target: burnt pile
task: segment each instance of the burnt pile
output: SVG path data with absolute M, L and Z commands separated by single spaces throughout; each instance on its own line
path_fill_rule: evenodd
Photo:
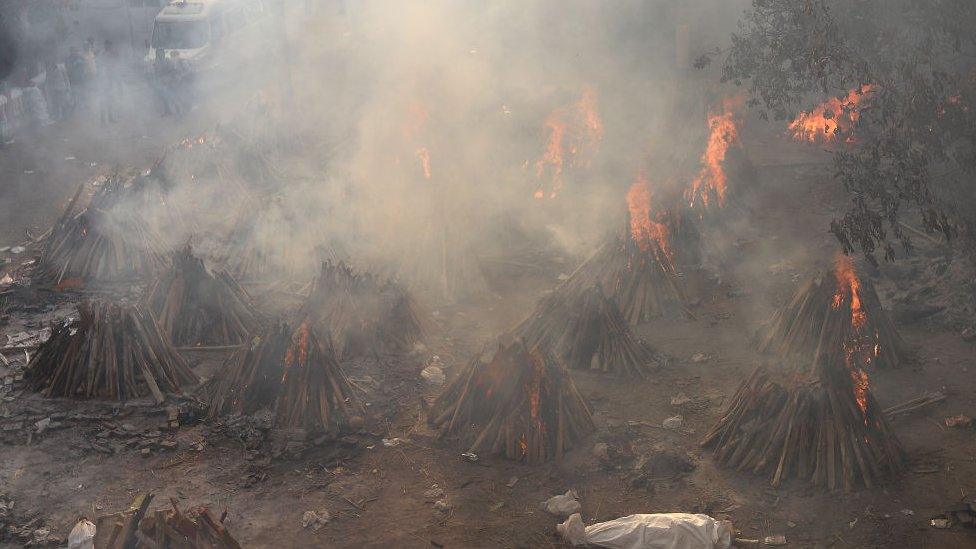
M 899 367 L 907 358 L 906 346 L 881 304 L 875 289 L 869 280 L 858 278 L 850 257 L 841 255 L 836 259 L 833 271 L 819 273 L 806 282 L 785 307 L 775 313 L 759 345 L 760 351 L 774 353 L 789 361 L 803 363 L 815 354 L 851 355 L 830 357 L 835 361 L 853 360 L 861 367 Z
M 241 286 L 225 271 L 209 272 L 202 260 L 193 255 L 192 249 L 189 244 L 183 250 L 173 255 L 170 268 L 155 282 L 148 296 L 148 303 L 158 319 L 161 328 L 173 344 L 183 346 L 206 345 L 230 345 L 242 343 L 260 328 L 260 319 L 253 306 L 250 298 Z
M 644 378 L 651 366 L 663 358 L 632 332 L 627 322 L 615 301 L 605 295 L 600 285 L 580 290 L 562 286 L 540 301 L 532 315 L 523 321 L 515 328 L 514 333 L 531 347 L 545 347 L 563 359 L 570 368 L 597 370 Z
M 251 414 L 264 409 L 273 409 L 275 427 L 335 434 L 357 428 L 362 424 L 365 411 L 340 367 L 334 351 L 328 339 L 321 342 L 307 322 L 294 331 L 285 324 L 277 323 L 229 358 L 206 388 L 209 401 L 209 414 L 213 417 L 235 414 Z
M 55 327 L 49 340 L 42 345 L 29 363 L 26 375 L 30 388 L 48 397 L 92 398 L 125 400 L 151 394 L 157 402 L 163 402 L 166 393 L 179 393 L 181 386 L 199 382 L 196 376 L 162 334 L 151 312 L 139 306 L 112 303 L 104 301 L 87 301 L 78 306 L 80 318 L 76 323 Z
M 335 263 L 328 261 L 323 263 L 307 300 L 300 311 L 300 317 L 315 325 L 320 333 L 329 334 L 340 357 L 360 356 L 370 352 L 396 352 L 405 350 L 424 340 L 429 332 L 431 321 L 406 289 L 393 281 L 383 281 L 371 274 L 358 272 L 342 262 Z
M 842 487 L 846 490 L 862 487 L 872 487 L 896 476 L 905 469 L 905 455 L 882 410 L 869 390 L 867 374 L 855 366 L 832 360 L 823 354 L 808 372 L 794 370 L 774 372 L 760 366 L 737 390 L 724 414 L 702 441 L 702 446 L 714 448 L 714 457 L 719 463 L 734 469 L 768 476 L 772 485 L 777 487 L 784 479 L 796 478 L 832 490 Z
M 455 436 L 475 454 L 502 455 L 511 460 L 533 464 L 561 458 L 565 452 L 595 428 L 590 412 L 567 370 L 549 353 L 538 348 L 530 349 L 520 342 L 502 343 L 486 363 L 480 355 L 474 359 L 463 374 L 451 384 L 435 402 L 428 414 L 430 425 L 441 430 L 441 436 Z
M 32 279 L 37 286 L 61 286 L 97 282 L 122 282 L 145 279 L 153 276 L 164 266 L 158 237 L 138 214 L 138 209 L 125 202 L 127 191 L 121 177 L 113 176 L 100 187 L 83 211 L 74 213 L 84 185 L 80 186 L 64 212 L 44 241 Z

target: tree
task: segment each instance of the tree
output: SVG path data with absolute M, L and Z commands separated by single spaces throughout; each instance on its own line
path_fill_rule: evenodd
M 843 217 L 832 221 L 830 229 L 848 253 L 859 250 L 875 265 L 877 252 L 882 251 L 886 260 L 895 258 L 897 244 L 910 253 L 912 241 L 903 224 L 907 212 L 918 214 L 927 230 L 937 231 L 950 240 L 959 233 L 970 252 L 976 249 L 976 116 L 976 32 L 976 2 L 965 0 L 754 0 L 741 18 L 739 32 L 732 34 L 723 69 L 723 80 L 748 86 L 751 104 L 778 120 L 792 119 L 799 109 L 808 108 L 815 93 L 841 98 L 870 84 L 870 97 L 861 103 L 856 124 L 840 129 L 837 141 L 853 142 L 834 150 L 835 175 L 851 194 L 851 207 Z M 704 67 L 714 54 L 706 54 L 695 63 Z

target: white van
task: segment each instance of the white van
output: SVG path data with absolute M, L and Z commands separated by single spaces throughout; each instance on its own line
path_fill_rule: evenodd
M 150 63 L 154 60 L 158 49 L 162 49 L 167 55 L 173 51 L 178 51 L 180 57 L 197 70 L 207 67 L 215 63 L 223 50 L 234 50 L 239 53 L 238 58 L 246 58 L 255 48 L 257 42 L 263 42 L 267 37 L 270 17 L 263 0 L 174 0 L 164 7 L 155 18 L 150 41 L 150 47 L 146 60 Z

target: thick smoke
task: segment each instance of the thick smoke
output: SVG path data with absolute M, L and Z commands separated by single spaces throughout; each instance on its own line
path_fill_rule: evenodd
M 147 211 L 173 246 L 191 236 L 216 263 L 228 262 L 227 234 L 258 248 L 282 272 L 309 277 L 323 258 L 346 257 L 361 267 L 398 277 L 438 298 L 453 300 L 488 291 L 479 266 L 483 259 L 530 242 L 572 256 L 586 255 L 607 232 L 623 228 L 626 191 L 640 171 L 665 196 L 694 178 L 707 137 L 706 110 L 714 74 L 691 70 L 690 55 L 715 45 L 699 40 L 731 21 L 702 1 L 687 9 L 668 2 L 625 1 L 609 3 L 546 0 L 535 2 L 348 2 L 345 14 L 299 22 L 291 17 L 273 64 L 264 74 L 271 82 L 239 108 L 221 114 L 224 124 L 192 149 L 177 147 L 164 164 L 172 185 L 164 209 L 179 209 L 182 222 L 173 224 L 168 213 Z M 564 123 L 561 175 L 545 155 L 553 134 L 551 119 Z M 217 97 L 210 97 L 209 105 L 227 105 Z

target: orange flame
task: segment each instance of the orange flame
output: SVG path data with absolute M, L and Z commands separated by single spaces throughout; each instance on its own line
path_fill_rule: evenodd
M 809 112 L 802 112 L 789 124 L 794 140 L 813 142 L 830 142 L 834 140 L 839 132 L 849 130 L 859 119 L 858 106 L 873 89 L 873 85 L 867 84 L 851 90 L 844 99 L 832 97 Z M 851 142 L 852 138 L 848 137 L 846 141 Z
M 867 426 L 867 395 L 869 387 L 869 379 L 867 374 L 859 365 L 861 359 L 867 364 L 880 353 L 880 347 L 877 343 L 877 334 L 872 338 L 861 333 L 868 318 L 861 297 L 861 284 L 855 273 L 852 259 L 840 253 L 836 259 L 834 272 L 837 283 L 837 288 L 831 304 L 832 310 L 838 310 L 844 302 L 849 302 L 851 324 L 854 331 L 844 343 L 844 352 L 845 360 L 853 386 L 855 399 Z
M 853 326 L 857 331 L 866 323 L 867 316 L 862 304 L 860 293 L 861 285 L 854 270 L 852 258 L 841 254 L 837 258 L 835 264 L 835 276 L 837 280 L 838 288 L 833 299 L 832 308 L 837 309 L 845 300 L 850 299 L 851 321 Z
M 724 164 L 728 148 L 738 141 L 738 129 L 734 118 L 733 101 L 725 101 L 723 105 L 723 112 L 719 114 L 712 113 L 708 117 L 708 124 L 710 132 L 706 148 L 700 159 L 702 168 L 685 193 L 691 207 L 699 203 L 707 209 L 711 204 L 712 194 L 716 196 L 719 207 L 724 207 L 726 202 L 728 189 L 727 176 L 724 169 Z
M 631 237 L 642 251 L 651 251 L 651 243 L 656 244 L 655 254 L 659 251 L 665 254 L 668 259 L 672 259 L 672 252 L 669 245 L 669 231 L 666 225 L 655 220 L 652 216 L 652 194 L 647 180 L 643 172 L 639 172 L 629 190 L 626 197 L 629 210 Z
M 282 382 L 286 381 L 289 370 L 296 362 L 296 357 L 299 366 L 307 365 L 308 355 L 309 327 L 307 322 L 303 322 L 292 339 L 292 344 L 286 352 L 284 360 L 285 370 L 282 377 Z
M 430 179 L 431 175 L 430 158 L 428 149 L 426 147 L 422 147 L 417 149 L 416 153 L 420 160 L 424 175 L 426 179 Z
M 520 437 L 518 442 L 521 454 L 521 456 L 526 456 L 528 448 L 526 437 L 524 432 Z
M 580 99 L 569 108 L 556 108 L 546 119 L 544 123 L 548 136 L 546 148 L 543 154 L 535 163 L 536 177 L 541 180 L 549 172 L 550 186 L 548 194 L 550 198 L 555 198 L 563 188 L 563 174 L 565 162 L 569 159 L 569 165 L 578 168 L 587 168 L 597 150 L 599 142 L 603 138 L 604 127 L 598 111 L 596 91 L 586 87 L 582 92 Z M 539 187 L 534 193 L 534 198 L 544 198 L 546 194 L 544 187 Z

